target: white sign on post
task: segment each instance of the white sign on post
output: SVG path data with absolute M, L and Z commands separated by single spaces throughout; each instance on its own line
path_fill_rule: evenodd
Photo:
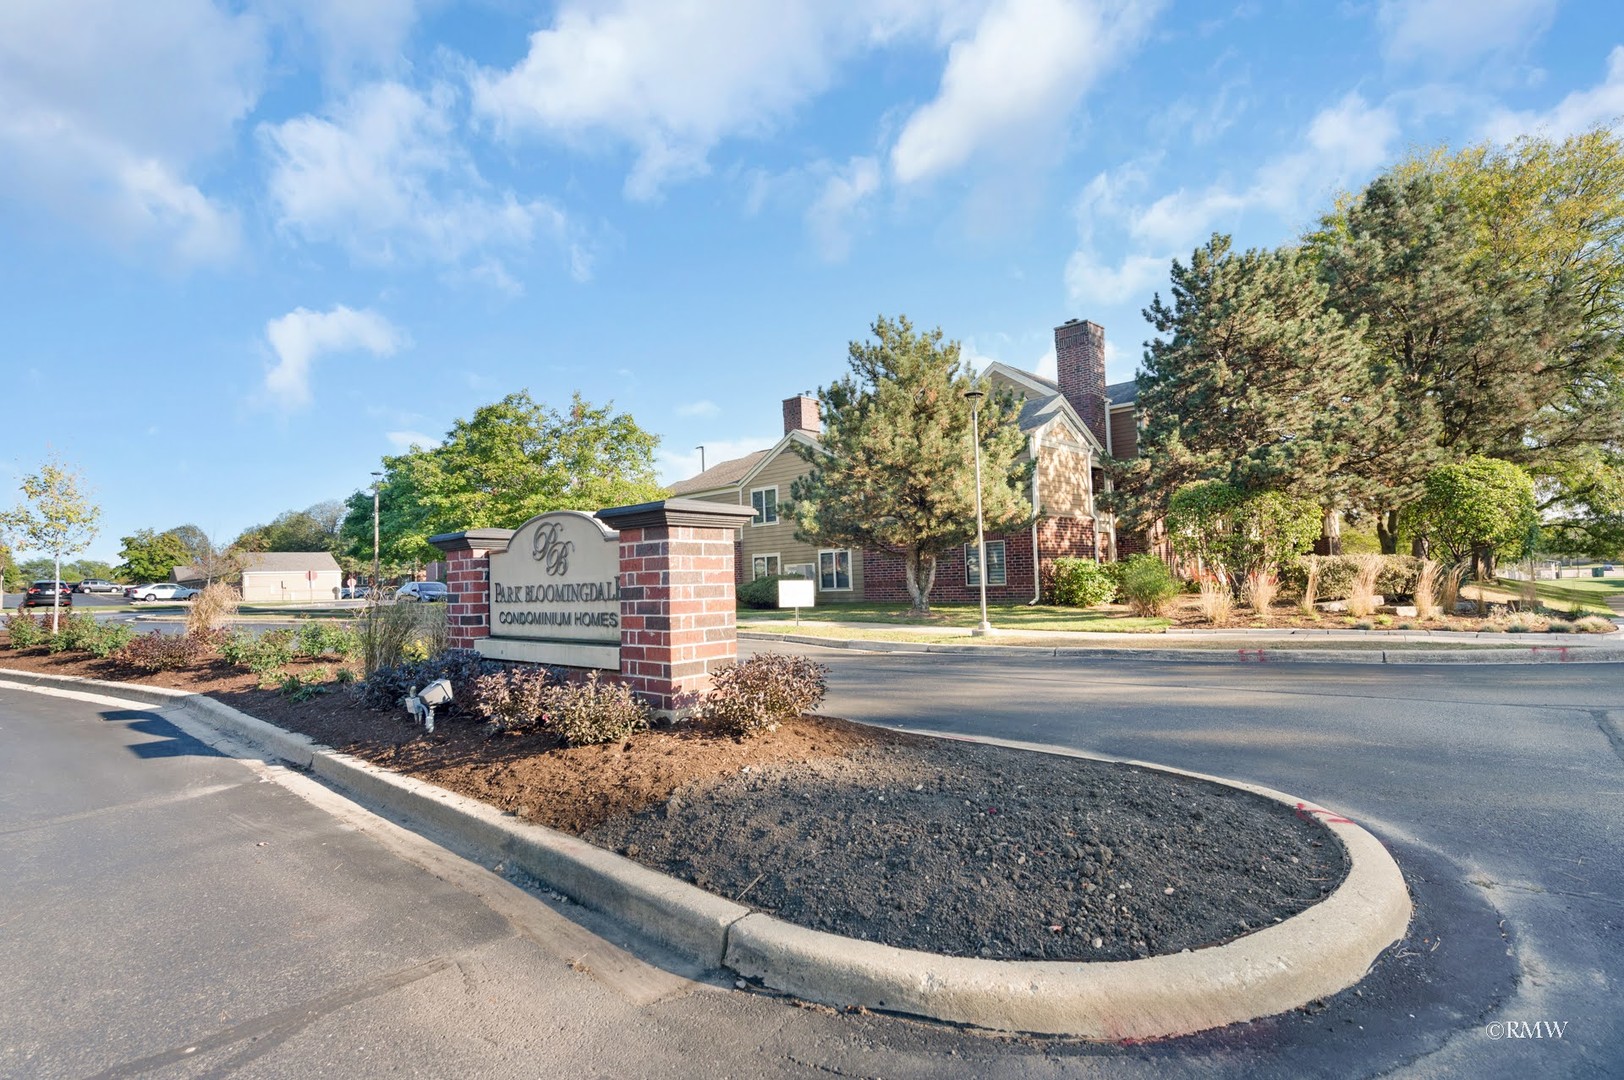
M 799 625 L 799 610 L 804 607 L 810 608 L 815 606 L 814 582 L 805 579 L 785 580 L 778 580 L 778 608 L 794 608 L 796 612 L 796 624 Z
M 491 636 L 475 642 L 478 652 L 492 658 L 619 670 L 619 535 L 590 515 L 576 511 L 556 511 L 534 517 L 516 530 L 505 552 L 492 554 L 490 561 L 490 602 Z

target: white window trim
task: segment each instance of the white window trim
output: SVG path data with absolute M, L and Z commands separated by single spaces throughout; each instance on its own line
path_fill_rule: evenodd
M 852 556 L 852 549 L 847 548 L 841 549 L 819 549 L 818 553 L 816 582 L 818 591 L 823 592 L 849 592 L 854 591 L 854 564 Z M 848 585 L 844 587 L 827 587 L 823 586 L 822 559 L 825 554 L 835 555 L 844 551 L 847 555 L 848 579 Z
M 985 541 L 985 545 L 989 552 L 996 546 L 1004 547 L 1004 557 L 999 561 L 1004 570 L 1003 581 L 995 583 L 988 579 L 987 588 L 1008 588 L 1007 541 L 1001 539 L 993 541 Z M 976 549 L 976 544 L 968 543 L 964 545 L 965 551 L 965 587 L 979 587 L 977 582 L 970 580 L 969 570 L 971 563 L 971 555 Z M 989 556 L 988 563 L 992 561 Z
M 752 565 L 752 576 L 751 580 L 757 580 L 754 570 L 756 559 L 770 560 L 777 560 L 779 567 L 778 571 L 768 571 L 762 576 L 772 576 L 775 574 L 782 574 L 783 562 L 780 553 L 774 552 L 769 553 L 765 552 L 753 553 L 750 557 Z
M 777 484 L 750 489 L 750 503 L 754 512 L 755 506 L 754 495 L 758 492 L 772 491 L 773 495 L 773 509 L 774 517 L 771 521 L 751 519 L 751 527 L 757 527 L 776 524 L 780 523 L 778 488 Z

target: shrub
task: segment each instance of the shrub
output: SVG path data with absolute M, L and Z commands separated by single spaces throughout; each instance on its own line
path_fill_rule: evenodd
M 141 671 L 153 672 L 185 668 L 200 659 L 208 647 L 204 636 L 191 634 L 167 635 L 155 630 L 150 633 L 134 637 L 117 655 L 122 662 Z
M 420 689 L 436 679 L 445 678 L 452 684 L 453 698 L 448 711 L 454 714 L 470 715 L 470 708 L 475 698 L 474 683 L 480 676 L 501 670 L 501 665 L 485 659 L 471 650 L 450 650 L 430 659 L 403 662 L 372 672 L 361 685 L 361 700 L 366 707 L 378 710 L 396 710 L 413 687 Z
M 276 685 L 280 692 L 295 702 L 302 703 L 324 694 L 326 690 L 322 684 L 327 674 L 323 671 L 312 671 L 303 676 L 295 674 L 285 674 Z
M 360 650 L 359 636 L 353 627 L 346 623 L 327 620 L 318 620 L 305 623 L 293 635 L 293 646 L 297 655 L 311 658 L 334 657 L 347 660 L 359 654 Z
M 776 729 L 780 722 L 791 720 L 816 707 L 825 695 L 828 668 L 805 657 L 764 652 L 715 673 L 711 690 L 705 695 L 694 715 L 703 722 L 735 735 L 752 736 Z
M 1439 604 L 1443 615 L 1450 616 L 1456 614 L 1459 602 L 1461 588 L 1467 569 L 1463 563 L 1449 567 L 1441 576 L 1438 588 Z
M 134 639 L 136 632 L 134 628 L 124 623 L 113 623 L 109 622 L 98 626 L 95 630 L 85 641 L 83 648 L 97 659 L 107 659 L 115 655 Z
M 1574 621 L 1572 625 L 1575 631 L 1587 633 L 1606 633 L 1617 629 L 1617 624 L 1604 616 L 1588 615 Z
M 96 633 L 97 625 L 93 616 L 87 613 L 77 613 L 67 617 L 60 622 L 58 630 L 47 635 L 46 646 L 50 653 L 56 653 L 70 651 L 87 651 L 86 646 Z
M 1064 557 L 1054 560 L 1049 577 L 1048 599 L 1053 604 L 1086 608 L 1111 602 L 1117 594 L 1117 582 L 1114 574 L 1104 564 L 1088 559 Z
M 1316 612 L 1316 602 L 1318 597 L 1320 577 L 1320 561 L 1318 556 L 1304 556 L 1304 579 L 1299 598 L 1299 611 L 1306 616 L 1314 616 Z
M 738 602 L 751 609 L 778 609 L 777 592 L 777 582 L 784 580 L 805 580 L 799 575 L 789 575 L 781 574 L 760 577 L 737 587 L 736 594 Z
M 1550 623 L 1546 618 L 1527 612 L 1519 612 L 1509 616 L 1506 620 L 1504 628 L 1507 633 L 1543 632 Z
M 607 743 L 623 740 L 635 732 L 647 729 L 651 717 L 650 708 L 635 696 L 629 685 L 600 678 L 598 671 L 592 671 L 584 681 L 551 687 L 545 691 L 544 707 L 548 722 L 568 744 L 575 746 Z
M 28 649 L 42 644 L 48 639 L 48 632 L 41 621 L 32 614 L 24 611 L 19 611 L 6 618 L 5 623 L 9 639 L 9 647 L 13 649 Z
M 1233 613 L 1233 597 L 1228 587 L 1215 578 L 1205 577 L 1200 582 L 1200 594 L 1199 607 L 1203 616 L 1210 625 L 1217 626 L 1226 624 Z
M 359 655 L 368 674 L 408 662 L 420 662 L 442 654 L 446 648 L 446 604 L 395 604 L 382 602 L 382 590 L 376 590 L 362 617 L 355 625 Z
M 1376 585 L 1383 563 L 1382 557 L 1378 555 L 1357 556 L 1358 570 L 1350 587 L 1347 600 L 1347 608 L 1350 615 L 1361 618 L 1371 615 L 1376 607 Z
M 1419 619 L 1429 619 L 1436 617 L 1440 612 L 1437 594 L 1439 582 L 1437 564 L 1429 559 L 1420 561 L 1417 578 L 1413 591 L 1413 599 Z
M 253 637 L 252 643 L 248 645 L 239 664 L 258 674 L 276 671 L 286 666 L 295 657 L 294 640 L 294 631 L 284 628 L 266 630 Z
M 216 581 L 208 584 L 194 597 L 187 614 L 186 629 L 189 634 L 217 630 L 228 619 L 236 614 L 241 598 L 237 590 L 224 581 Z
M 1167 566 L 1154 555 L 1142 554 L 1133 556 L 1125 562 L 1120 573 L 1120 596 L 1139 614 L 1145 616 L 1160 616 L 1165 614 L 1180 591 L 1178 583 Z
M 544 707 L 543 702 L 544 692 L 553 681 L 547 669 L 532 667 L 511 667 L 476 677 L 471 684 L 469 711 L 491 723 L 497 731 L 513 730 L 540 725 L 543 718 Z

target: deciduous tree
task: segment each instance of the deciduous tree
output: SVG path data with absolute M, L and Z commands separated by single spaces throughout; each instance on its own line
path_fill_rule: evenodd
M 1532 479 L 1513 463 L 1480 455 L 1436 468 L 1424 479 L 1423 494 L 1407 515 L 1411 530 L 1448 549 L 1457 563 L 1472 558 L 1474 576 L 1493 577 L 1497 555 L 1521 555 L 1530 537 L 1537 534 L 1538 521 Z
M 192 555 L 182 537 L 172 530 L 160 532 L 150 529 L 142 529 L 121 539 L 120 564 L 116 569 L 119 576 L 136 583 L 166 581 L 175 567 L 191 565 Z
M 881 317 L 872 325 L 873 341 L 849 344 L 849 375 L 818 392 L 824 429 L 818 449 L 795 447 L 813 468 L 792 484 L 790 512 L 796 521 L 798 537 L 813 544 L 887 550 L 903 557 L 905 582 L 915 611 L 927 612 L 938 559 L 975 535 L 975 482 L 969 389 L 991 389 L 961 358 L 958 342 L 944 341 L 940 329 L 918 333 L 904 316 L 894 321 Z M 1032 510 L 1025 496 L 1031 467 L 1015 462 L 1025 443 L 1017 424 L 1018 402 L 1008 391 L 989 392 L 980 405 L 983 515 L 988 532 L 1006 531 L 1029 519 Z
M 21 548 L 47 552 L 54 560 L 56 580 L 60 582 L 62 559 L 86 549 L 99 532 L 100 510 L 81 489 L 81 478 L 75 470 L 51 458 L 37 472 L 24 476 L 20 484 L 24 500 L 0 517 L 0 524 L 19 538 Z M 60 597 L 53 597 L 52 633 L 59 627 Z

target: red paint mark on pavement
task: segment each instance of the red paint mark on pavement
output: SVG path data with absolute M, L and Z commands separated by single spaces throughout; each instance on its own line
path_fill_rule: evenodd
M 1254 650 L 1242 649 L 1237 650 L 1241 660 L 1245 661 L 1255 652 L 1256 661 L 1260 663 L 1266 662 L 1265 650 L 1261 648 Z
M 1354 824 L 1351 820 L 1344 817 L 1338 816 L 1327 810 L 1299 801 L 1296 805 L 1296 816 L 1302 820 L 1308 820 L 1313 817 L 1318 817 L 1326 823 L 1335 823 Z

